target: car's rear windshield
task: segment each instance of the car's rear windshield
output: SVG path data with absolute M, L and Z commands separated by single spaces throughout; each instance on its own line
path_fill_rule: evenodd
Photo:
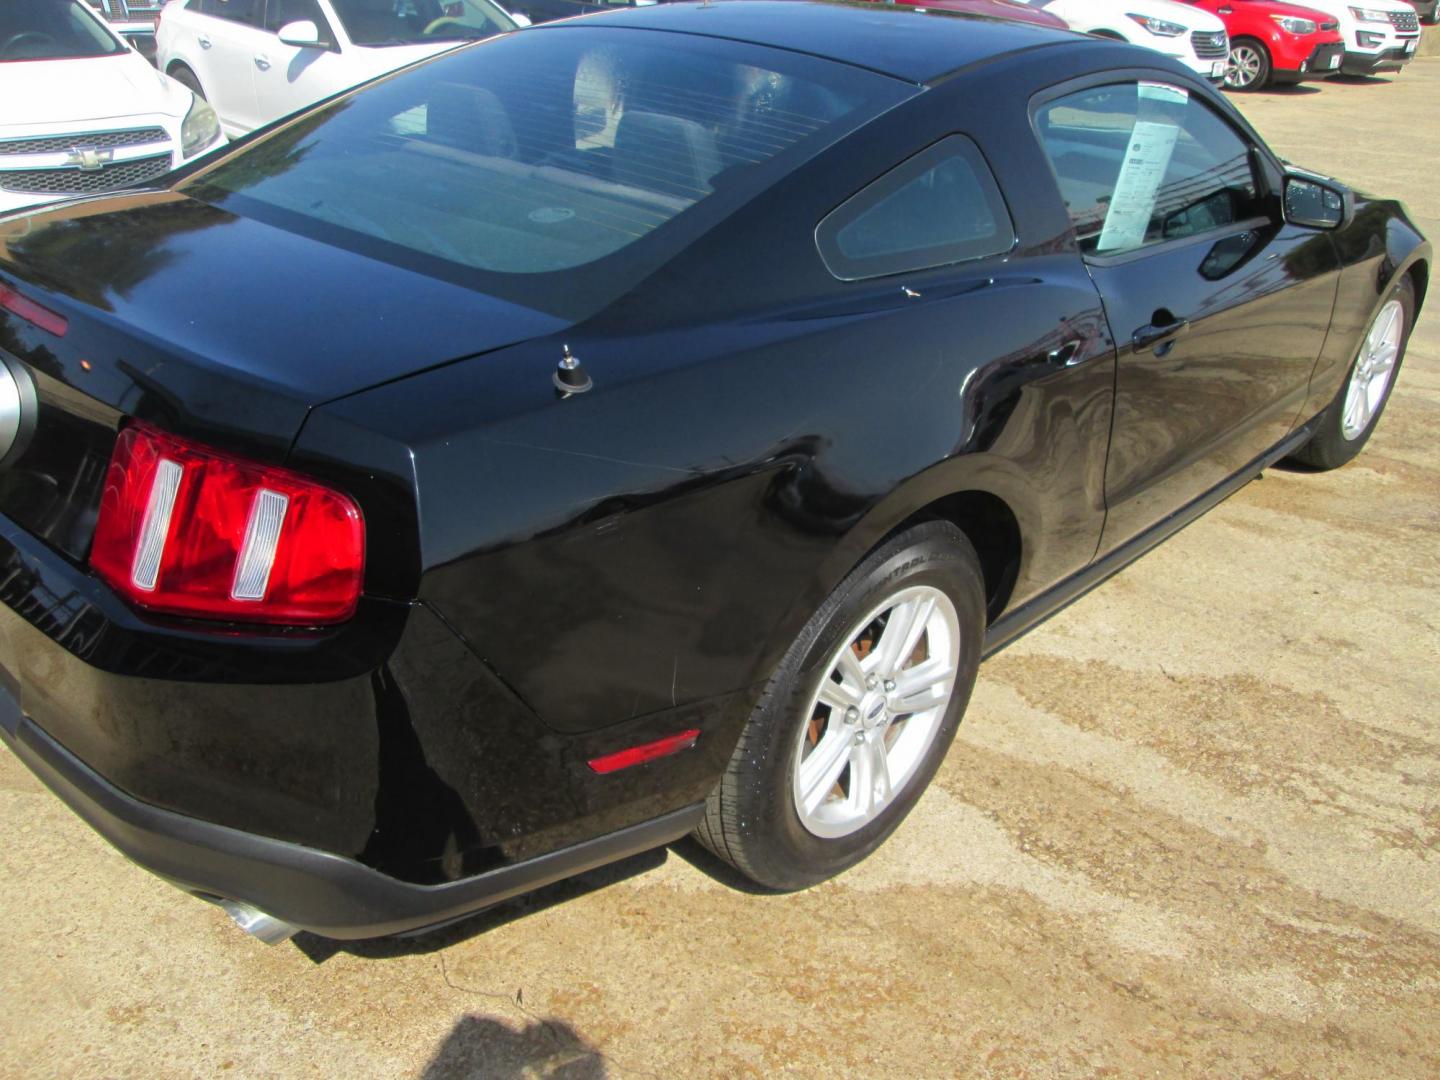
M 334 9 L 352 43 L 356 45 L 378 47 L 449 41 L 477 40 L 514 29 L 516 24 L 509 16 L 487 0 L 332 0 Z
M 0 0 L 0 62 L 93 58 L 124 53 L 129 51 L 110 34 L 80 0 Z
M 230 210 L 569 318 L 596 311 L 639 281 L 748 199 L 845 132 L 918 90 L 911 85 L 827 61 L 739 43 L 653 31 L 580 24 L 528 30 L 460 50 L 396 75 L 289 124 L 191 179 L 186 193 Z

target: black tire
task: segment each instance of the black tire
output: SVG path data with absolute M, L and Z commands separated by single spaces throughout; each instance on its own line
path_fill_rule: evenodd
M 1125 42 L 1126 40 L 1122 35 L 1116 32 L 1104 29 L 1097 29 L 1089 32 L 1091 36 L 1107 40 Z
M 706 815 L 695 834 L 703 845 L 757 883 L 778 890 L 803 889 L 832 877 L 864 859 L 892 833 L 923 793 L 943 759 L 966 708 L 975 681 L 985 623 L 985 597 L 980 563 L 968 539 L 950 523 L 929 521 L 897 535 L 873 552 L 842 582 L 811 619 L 778 666 L 747 723 L 727 770 L 708 800 Z M 791 778 L 807 707 L 842 637 L 870 612 L 902 588 L 924 584 L 940 590 L 953 602 L 959 626 L 959 650 L 954 689 L 932 741 L 909 777 L 873 819 L 849 835 L 823 839 L 806 830 L 795 807 Z
M 1237 50 L 1245 50 L 1255 57 L 1258 66 L 1251 81 L 1244 85 L 1232 84 L 1227 70 L 1225 89 L 1241 92 L 1252 92 L 1266 88 L 1271 82 L 1273 66 L 1269 52 L 1263 43 L 1253 38 L 1243 37 L 1231 42 L 1230 65 L 1235 66 Z
M 202 100 L 208 100 L 197 77 L 191 69 L 184 64 L 174 64 L 166 73 Z
M 1359 454 L 1378 424 L 1392 394 L 1402 366 L 1415 312 L 1415 295 L 1412 281 L 1407 274 L 1391 286 L 1381 306 L 1393 299 L 1400 301 L 1403 323 L 1396 359 L 1383 398 L 1365 426 L 1350 439 L 1345 436 L 1343 428 L 1343 413 L 1348 388 L 1356 366 L 1361 360 L 1359 349 L 1334 399 L 1320 415 L 1314 435 L 1305 445 L 1290 456 L 1289 460 L 1317 470 L 1335 469 L 1347 463 Z

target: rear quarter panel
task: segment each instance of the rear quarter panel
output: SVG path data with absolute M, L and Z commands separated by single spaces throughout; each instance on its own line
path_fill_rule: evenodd
M 958 490 L 992 490 L 1010 504 L 1026 533 L 1017 600 L 1083 565 L 1093 556 L 1103 515 L 1101 482 L 1113 379 L 1113 351 L 1092 285 L 1066 238 L 1064 215 L 1038 154 L 1024 145 L 1026 88 L 1010 60 L 985 83 L 954 81 L 901 106 L 906 114 L 871 124 L 778 185 L 609 310 L 568 333 L 567 340 L 596 382 L 593 392 L 561 400 L 550 381 L 562 342 L 546 338 L 433 371 L 327 406 L 322 423 L 382 433 L 412 453 L 422 545 L 420 594 L 548 725 L 568 733 L 596 729 L 738 691 L 763 680 L 820 600 L 885 533 L 929 501 Z M 967 131 L 980 142 L 1007 196 L 1022 240 L 1011 258 L 845 285 L 829 277 L 814 248 L 813 228 L 829 210 L 889 168 L 950 131 Z M 1072 340 L 1077 363 L 1056 366 L 1049 353 Z

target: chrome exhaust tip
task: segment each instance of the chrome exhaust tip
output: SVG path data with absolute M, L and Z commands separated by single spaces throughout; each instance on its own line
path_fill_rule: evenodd
M 248 904 L 229 900 L 220 900 L 219 905 L 240 929 L 267 945 L 278 945 L 290 939 L 298 932 L 299 928 L 267 914 Z

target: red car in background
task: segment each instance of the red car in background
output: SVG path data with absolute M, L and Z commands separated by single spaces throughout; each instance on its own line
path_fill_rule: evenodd
M 1333 15 L 1277 0 L 1184 0 L 1215 15 L 1224 22 L 1230 39 L 1230 63 L 1223 83 L 1228 89 L 1245 91 L 1258 90 L 1273 83 L 1292 83 L 1307 79 L 1322 78 L 1338 73 L 1344 56 L 1344 40 Z
M 1055 15 L 1017 0 L 879 0 L 879 2 L 912 6 L 924 10 L 968 14 L 1007 19 L 1062 29 L 1066 28 L 1066 23 Z

